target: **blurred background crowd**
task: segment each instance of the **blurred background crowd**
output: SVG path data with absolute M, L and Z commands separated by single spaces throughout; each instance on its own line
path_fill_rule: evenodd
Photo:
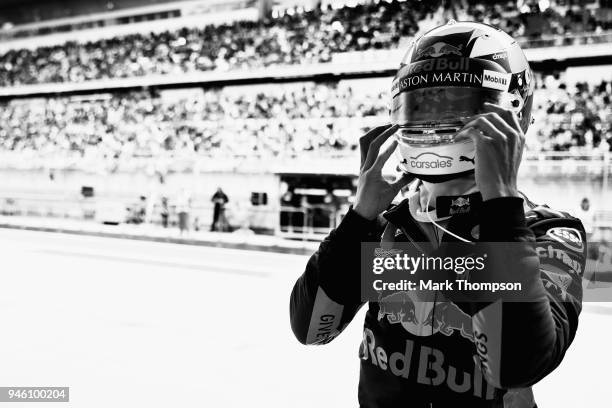
M 230 24 L 220 24 L 185 28 L 169 31 L 139 33 L 87 42 L 72 41 L 52 46 L 12 49 L 0 56 L 0 86 L 55 82 L 78 82 L 96 79 L 119 78 L 160 74 L 176 74 L 212 70 L 237 70 L 281 64 L 295 64 L 329 62 L 334 54 L 346 52 L 396 48 L 402 38 L 414 36 L 425 24 L 433 25 L 449 19 L 481 21 L 499 27 L 520 41 L 524 47 L 541 44 L 538 40 L 550 40 L 549 45 L 558 45 L 554 38 L 561 36 L 561 44 L 569 44 L 582 40 L 572 35 L 588 33 L 600 33 L 612 28 L 610 14 L 601 10 L 567 6 L 547 7 L 540 13 L 543 2 L 529 3 L 510 1 L 446 0 L 424 1 L 417 0 L 389 1 L 380 0 L 336 8 L 330 5 L 311 8 L 295 7 L 258 21 L 235 21 Z M 590 36 L 588 42 L 598 41 L 598 37 Z
M 241 95 L 224 94 L 223 90 L 210 90 L 167 100 L 154 92 L 134 92 L 118 94 L 96 95 L 92 98 L 74 97 L 43 98 L 34 100 L 18 100 L 0 104 L 0 149 L 7 151 L 18 151 L 28 155 L 59 156 L 66 155 L 121 159 L 129 159 L 134 156 L 155 157 L 166 152 L 182 155 L 199 155 L 215 157 L 257 156 L 262 157 L 287 156 L 292 157 L 304 151 L 354 150 L 365 123 L 359 119 L 368 116 L 385 122 L 388 113 L 386 91 L 373 95 L 355 95 L 350 87 L 341 90 L 332 84 L 307 84 L 300 88 L 288 91 L 281 88 Z
M 246 93 L 238 87 L 201 90 L 168 98 L 162 92 L 144 91 L 87 96 L 44 98 L 8 101 L 0 104 L 0 150 L 20 152 L 29 156 L 67 156 L 119 160 L 128 160 L 134 157 L 156 157 L 167 152 L 180 157 L 296 157 L 309 152 L 342 154 L 355 152 L 359 136 L 373 123 L 387 123 L 389 98 L 387 90 L 369 89 L 369 93 L 354 90 L 345 84 L 331 83 L 305 83 L 297 87 L 267 86 L 265 92 L 256 89 Z M 612 82 L 604 81 L 595 85 L 578 82 L 570 87 L 556 77 L 539 78 L 535 93 L 534 120 L 527 143 L 529 151 L 562 151 L 583 153 L 595 150 L 608 151 L 612 150 L 611 106 Z

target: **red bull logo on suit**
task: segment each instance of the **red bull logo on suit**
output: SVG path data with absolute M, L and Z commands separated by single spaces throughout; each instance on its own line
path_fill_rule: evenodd
M 470 204 L 469 197 L 459 197 L 456 199 L 451 201 L 450 209 L 449 213 L 450 215 L 466 213 L 469 212 L 470 208 Z
M 379 300 L 379 306 L 378 319 L 381 320 L 386 316 L 388 321 L 393 324 L 400 323 L 411 323 L 416 324 L 417 322 L 414 302 L 412 300 L 408 292 L 396 292 Z
M 366 327 L 359 353 L 362 360 L 368 360 L 381 370 L 390 372 L 397 377 L 407 378 L 415 378 L 417 383 L 425 385 L 439 386 L 443 384 L 455 393 L 470 393 L 479 398 L 494 399 L 495 388 L 484 379 L 479 364 L 474 364 L 472 369 L 467 371 L 460 370 L 446 362 L 445 354 L 440 350 L 432 347 L 422 346 L 410 339 L 406 339 L 404 350 L 391 352 L 376 344 L 376 340 L 372 331 Z
M 401 291 L 380 298 L 378 302 L 379 307 L 378 320 L 385 318 L 391 324 L 401 324 L 406 331 L 417 336 L 429 336 L 438 333 L 449 336 L 456 332 L 465 338 L 473 341 L 472 322 L 471 317 L 460 309 L 457 305 L 449 301 L 435 302 L 427 302 L 416 299 L 417 295 L 413 292 Z

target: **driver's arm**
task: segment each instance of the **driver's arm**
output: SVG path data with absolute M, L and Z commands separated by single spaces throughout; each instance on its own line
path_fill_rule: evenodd
M 581 306 L 582 294 L 581 276 L 584 270 L 586 255 L 585 232 L 579 219 L 541 207 L 529 212 L 528 224 L 523 209 L 523 198 L 509 197 L 485 201 L 482 216 L 480 242 L 498 242 L 487 247 L 488 256 L 493 266 L 487 270 L 487 279 L 496 282 L 522 282 L 523 288 L 520 294 L 525 301 L 504 302 L 500 299 L 494 302 L 474 304 L 473 317 L 474 338 L 484 375 L 491 384 L 501 388 L 513 388 L 530 386 L 546 376 L 560 364 L 576 333 Z M 560 228 L 573 233 L 583 244 L 581 248 L 569 242 L 563 243 L 547 234 L 553 228 Z M 550 258 L 549 246 L 563 252 Z M 500 241 L 509 245 L 499 245 Z
M 375 221 L 366 220 L 351 209 L 337 228 L 330 233 L 320 245 L 318 251 L 312 255 L 306 266 L 306 270 L 296 282 L 290 297 L 290 317 L 292 329 L 297 339 L 303 344 L 325 344 L 334 339 L 350 322 L 362 304 L 360 297 L 360 253 L 362 241 L 377 240 Z

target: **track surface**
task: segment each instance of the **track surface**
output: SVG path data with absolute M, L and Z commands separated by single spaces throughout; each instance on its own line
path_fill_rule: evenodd
M 300 256 L 13 230 L 0 230 L 0 246 L 4 264 L 0 271 L 0 314 L 3 323 L 1 352 L 0 386 L 71 386 L 71 407 L 314 407 L 355 407 L 359 359 L 357 353 L 364 311 L 337 340 L 325 347 L 303 347 L 294 340 L 288 322 L 288 297 L 294 281 L 302 271 L 307 257 Z M 586 305 L 577 338 L 560 368 L 535 387 L 539 407 L 609 407 L 612 390 L 608 380 L 612 362 L 612 305 Z

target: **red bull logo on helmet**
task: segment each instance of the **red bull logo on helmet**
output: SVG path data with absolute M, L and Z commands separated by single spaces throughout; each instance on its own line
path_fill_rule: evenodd
M 454 46 L 450 44 L 440 41 L 433 44 L 422 49 L 417 51 L 416 56 L 419 59 L 428 57 L 433 58 L 441 57 L 447 55 L 452 55 L 463 56 L 463 45 Z
M 399 70 L 397 77 L 404 76 L 433 71 L 470 71 L 470 59 L 464 57 L 460 58 L 456 58 L 443 58 L 428 60 L 407 65 Z

